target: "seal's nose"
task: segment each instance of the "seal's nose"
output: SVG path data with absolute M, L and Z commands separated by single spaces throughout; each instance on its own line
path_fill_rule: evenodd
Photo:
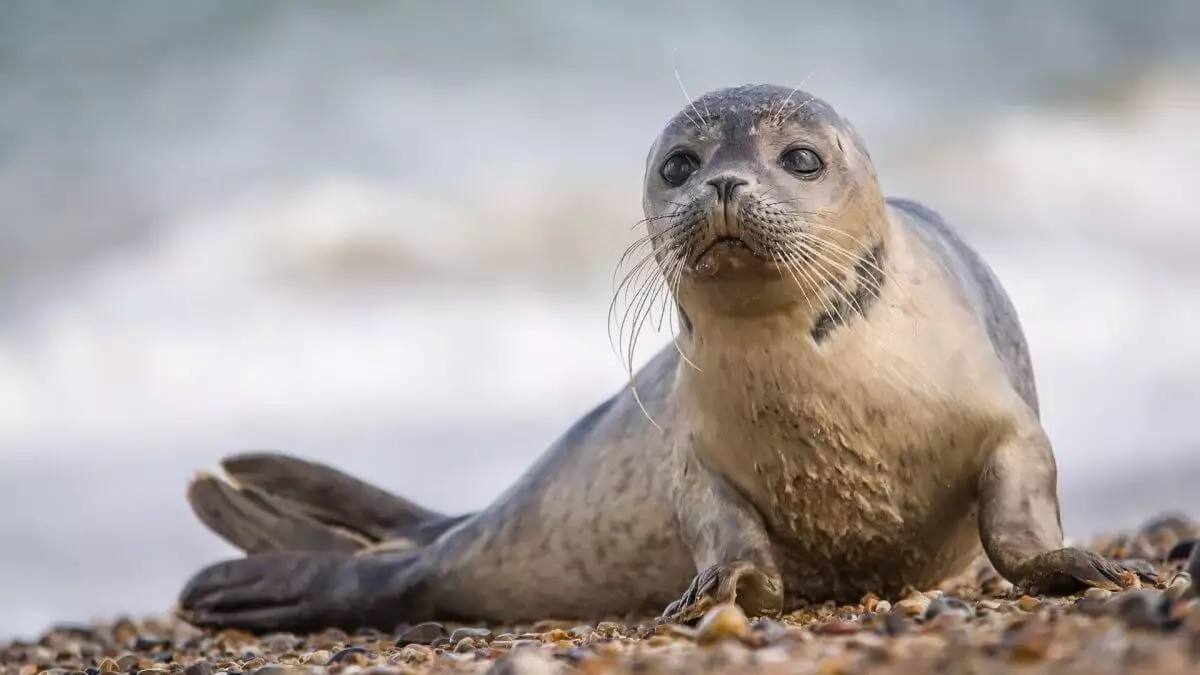
M 747 181 L 741 178 L 734 176 L 724 175 L 708 180 L 707 184 L 713 186 L 716 190 L 719 200 L 724 203 L 729 203 L 732 199 L 734 191 L 739 187 L 747 185 Z

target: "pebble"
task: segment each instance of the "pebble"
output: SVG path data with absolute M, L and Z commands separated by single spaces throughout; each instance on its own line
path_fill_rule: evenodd
M 909 621 L 900 614 L 894 613 L 884 615 L 881 627 L 882 632 L 888 635 L 895 636 L 903 634 L 909 631 Z
M 697 627 L 697 639 L 700 643 L 705 644 L 728 638 L 741 639 L 748 637 L 750 630 L 749 621 L 741 609 L 735 604 L 729 603 L 719 605 L 711 609 L 703 618 Z
M 782 641 L 786 637 L 787 632 L 783 625 L 768 619 L 758 619 L 751 626 L 752 631 L 757 635 L 762 645 L 768 646 L 777 644 Z
M 461 653 L 473 652 L 477 649 L 477 645 L 475 639 L 470 637 L 464 637 L 454 644 L 454 652 Z
M 942 595 L 944 596 L 936 598 L 930 602 L 923 616 L 923 621 L 929 621 L 938 616 L 947 615 L 954 615 L 966 617 L 975 617 L 975 610 L 967 603 L 958 597 Z
M 1163 600 L 1157 591 L 1142 589 L 1122 593 L 1108 602 L 1109 612 L 1132 628 L 1159 628 L 1165 619 Z
M 345 663 L 351 665 L 365 665 L 367 662 L 366 655 L 368 654 L 367 650 L 361 647 L 353 646 L 340 650 L 332 655 L 329 660 L 329 663 Z
M 301 663 L 319 666 L 328 664 L 332 654 L 327 650 L 317 650 L 306 654 L 301 659 Z
M 133 644 L 136 651 L 148 651 L 158 649 L 168 648 L 172 645 L 170 640 L 153 636 L 138 636 Z
M 851 635 L 859 632 L 861 628 L 857 623 L 841 620 L 835 620 L 814 625 L 811 632 L 821 635 Z
M 89 627 L 64 627 L 28 642 L 0 643 L 0 675 L 321 675 L 413 675 L 426 672 L 537 675 L 580 673 L 584 675 L 737 672 L 759 673 L 808 672 L 920 673 L 929 672 L 1006 672 L 1017 664 L 1029 664 L 1029 672 L 1087 673 L 1108 670 L 1172 673 L 1194 669 L 1200 654 L 1200 599 L 1187 592 L 1192 581 L 1168 555 L 1179 540 L 1164 532 L 1105 538 L 1084 547 L 1111 558 L 1130 552 L 1157 563 L 1158 587 L 1119 591 L 1090 589 L 1074 598 L 995 596 L 984 588 L 1000 588 L 996 574 L 979 564 L 936 588 L 910 590 L 903 599 L 887 601 L 868 593 L 855 605 L 828 603 L 805 607 L 775 619 L 758 618 L 752 624 L 735 605 L 711 608 L 696 628 L 662 624 L 647 616 L 641 623 L 602 622 L 593 626 L 557 621 L 535 621 L 519 625 L 450 627 L 437 623 L 401 626 L 392 635 L 364 629 L 351 635 L 335 629 L 307 635 L 276 633 L 258 637 L 239 631 L 204 632 L 170 619 L 112 622 Z
M 400 636 L 398 642 L 402 644 L 422 644 L 427 645 L 442 637 L 447 637 L 448 635 L 445 629 L 440 623 L 432 622 L 425 622 L 412 627 L 403 632 Z
M 896 603 L 895 610 L 905 616 L 912 617 L 923 616 L 926 612 L 931 603 L 930 599 L 925 595 L 921 593 L 915 593 Z
M 457 644 L 465 638 L 471 638 L 477 640 L 490 641 L 493 637 L 492 631 L 487 628 L 479 627 L 464 627 L 456 629 L 451 633 L 449 638 L 451 643 Z
M 1166 562 L 1177 562 L 1186 561 L 1191 555 L 1196 546 L 1197 541 L 1193 539 L 1178 541 L 1169 551 L 1166 556 Z
M 520 650 L 505 656 L 495 662 L 487 672 L 490 675 L 550 675 L 556 672 L 555 665 L 551 659 L 545 655 L 532 650 Z
M 185 675 L 213 675 L 214 671 L 212 664 L 207 661 L 198 661 L 184 668 Z

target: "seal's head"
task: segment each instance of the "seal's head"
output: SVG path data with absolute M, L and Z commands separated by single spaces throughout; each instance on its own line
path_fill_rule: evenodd
M 714 91 L 685 106 L 666 126 L 650 149 L 644 181 L 643 205 L 660 270 L 672 282 L 681 305 L 700 303 L 715 311 L 741 314 L 772 312 L 804 302 L 817 308 L 815 294 L 853 272 L 857 259 L 880 239 L 885 207 L 872 163 L 855 130 L 824 101 L 800 91 L 778 86 L 752 85 Z

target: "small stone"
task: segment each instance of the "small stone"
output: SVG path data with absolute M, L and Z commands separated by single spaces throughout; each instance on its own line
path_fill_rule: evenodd
M 149 651 L 157 649 L 165 649 L 171 646 L 171 640 L 155 636 L 138 636 L 133 644 L 136 651 Z
M 470 637 L 464 637 L 456 642 L 453 649 L 454 653 L 472 653 L 477 649 L 477 645 L 475 639 Z
M 185 675 L 213 675 L 214 670 L 211 664 L 207 661 L 198 661 L 184 668 Z
M 575 647 L 562 654 L 555 654 L 572 663 L 578 664 L 586 660 L 589 656 L 589 652 L 585 649 L 579 647 Z
M 435 653 L 432 649 L 424 645 L 413 644 L 404 647 L 389 659 L 393 663 L 397 662 L 401 663 L 416 664 L 423 663 L 432 659 Z
M 1118 582 L 1122 589 L 1141 589 L 1143 585 L 1138 574 L 1131 570 L 1123 570 L 1118 577 Z
M 254 671 L 254 675 L 289 675 L 290 671 L 288 667 L 278 664 L 270 664 L 259 668 Z M 344 670 L 341 672 L 345 673 L 348 671 Z
M 164 669 L 156 668 L 146 668 L 138 671 L 137 675 L 168 675 L 168 671 Z
M 600 622 L 596 627 L 596 631 L 607 637 L 617 637 L 621 635 L 624 627 L 620 624 L 612 622 Z
M 1163 608 L 1162 599 L 1156 591 L 1144 589 L 1122 593 L 1107 604 L 1111 614 L 1124 622 L 1132 628 L 1160 628 L 1165 618 Z
M 428 645 L 440 638 L 448 636 L 446 630 L 440 623 L 432 622 L 425 622 L 412 627 L 405 631 L 398 639 L 398 644 L 419 644 Z
M 506 655 L 496 661 L 487 672 L 490 675 L 550 675 L 556 672 L 552 659 L 538 651 L 521 649 Z
M 697 638 L 702 643 L 710 643 L 727 638 L 745 639 L 749 635 L 750 629 L 749 621 L 741 609 L 736 604 L 726 603 L 715 607 L 708 612 L 701 621 L 697 628 Z
M 138 664 L 139 658 L 137 654 L 125 654 L 117 659 L 116 663 L 117 663 L 119 672 L 128 672 L 131 668 L 135 668 Z
M 1173 577 L 1164 591 L 1164 596 L 1168 597 L 1173 600 L 1181 599 L 1193 594 L 1194 590 L 1193 581 L 1191 575 L 1185 572 L 1180 572 Z
M 542 635 L 542 640 L 545 642 L 556 642 L 570 639 L 570 636 L 565 630 L 555 628 L 547 632 Z
M 262 637 L 262 643 L 269 652 L 278 653 L 287 652 L 295 649 L 300 640 L 294 635 L 286 633 L 275 633 Z
M 928 609 L 931 602 L 924 594 L 916 593 L 905 598 L 896 603 L 895 610 L 905 616 L 912 617 L 923 616 Z
M 477 640 L 490 641 L 493 637 L 492 631 L 486 628 L 478 627 L 464 627 L 456 629 L 452 632 L 449 638 L 451 643 L 457 644 L 465 638 L 471 638 Z
M 1018 607 L 1025 611 L 1030 612 L 1037 608 L 1042 603 L 1036 598 L 1027 594 L 1020 597 L 1017 602 Z
M 834 620 L 814 625 L 811 632 L 823 635 L 851 635 L 857 633 L 862 628 L 854 622 L 839 620 Z
M 329 664 L 344 663 L 350 665 L 366 665 L 368 651 L 362 647 L 352 646 L 340 650 L 332 655 L 329 660 Z
M 1113 592 L 1106 589 L 1093 587 L 1088 589 L 1078 601 L 1077 606 L 1080 612 L 1086 615 L 1093 616 L 1098 616 L 1106 612 L 1108 603 L 1113 596 Z
M 518 639 L 512 643 L 512 648 L 513 650 L 529 648 L 540 648 L 543 643 L 538 639 Z
M 877 603 L 874 612 L 881 615 L 890 613 L 892 610 L 892 604 L 886 600 L 882 600 Z
M 966 602 L 954 596 L 943 596 L 934 599 L 927 608 L 923 616 L 923 621 L 929 621 L 940 615 L 955 615 L 969 618 L 975 615 L 974 609 Z
M 880 600 L 874 593 L 867 593 L 860 601 L 860 603 L 863 607 L 864 611 L 869 612 L 875 612 Z
M 572 636 L 581 638 L 586 636 L 593 632 L 594 628 L 590 625 L 583 624 L 571 627 L 568 631 Z
M 881 628 L 883 633 L 893 636 L 901 635 L 909 631 L 909 621 L 902 615 L 898 613 L 889 613 L 884 615 Z
M 1166 555 L 1166 562 L 1176 562 L 1188 560 L 1195 548 L 1198 540 L 1192 539 L 1188 539 L 1177 542 Z
M 114 673 L 121 672 L 123 670 L 117 662 L 111 659 L 107 658 L 100 662 L 99 667 L 100 672 L 105 673 Z
M 783 625 L 768 619 L 758 619 L 750 626 L 759 639 L 762 645 L 769 646 L 780 643 L 786 637 L 787 632 Z
M 306 654 L 301 658 L 301 662 L 305 664 L 320 666 L 328 664 L 331 656 L 331 653 L 327 650 L 317 650 Z
M 243 670 L 254 670 L 262 667 L 266 665 L 266 660 L 261 657 L 256 657 L 243 664 Z
M 1013 638 L 1011 645 L 1010 658 L 1019 662 L 1032 662 L 1044 660 L 1054 641 L 1054 636 L 1052 631 L 1048 626 L 1040 624 L 1032 624 L 1020 630 Z

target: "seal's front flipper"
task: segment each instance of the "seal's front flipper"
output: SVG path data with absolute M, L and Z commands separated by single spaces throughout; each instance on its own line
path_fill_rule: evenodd
M 284 502 L 250 488 L 237 488 L 211 475 L 201 474 L 192 480 L 187 491 L 188 501 L 201 522 L 231 544 L 250 554 L 287 551 L 313 551 L 352 552 L 369 545 L 370 541 L 350 532 L 330 527 L 314 521 Z
M 424 592 L 425 585 L 418 551 L 370 556 L 323 553 L 290 552 L 260 555 L 218 563 L 201 570 L 190 580 L 181 594 L 177 614 L 182 620 L 201 628 L 235 628 L 257 633 L 283 631 L 298 633 L 315 632 L 330 627 L 350 631 L 368 627 L 391 632 L 399 622 L 426 618 L 430 611 Z
M 681 598 L 668 606 L 661 617 L 668 622 L 686 624 L 699 620 L 714 605 L 735 602 L 749 616 L 773 615 L 781 612 L 783 603 L 783 584 L 773 559 L 766 530 L 757 512 L 720 477 L 715 475 L 689 457 L 686 461 L 696 463 L 680 473 L 681 484 L 676 489 L 676 514 L 683 534 L 691 549 L 698 573 Z
M 1130 572 L 1147 581 L 1156 581 L 1153 567 L 1144 560 L 1110 560 L 1089 551 L 1064 547 L 1057 493 L 1056 467 L 1048 439 L 1038 425 L 1031 423 L 1029 432 L 1013 435 L 994 450 L 984 470 L 980 485 L 980 537 L 989 560 L 999 573 L 1010 581 L 1032 593 L 1068 595 L 1093 587 L 1117 590 L 1123 588 Z
M 736 561 L 729 563 L 712 565 L 696 576 L 681 598 L 671 603 L 663 613 L 663 618 L 672 623 L 689 624 L 701 619 L 711 608 L 719 604 L 736 603 L 750 616 L 778 611 L 782 589 L 778 576 L 772 576 L 753 563 L 746 561 Z
M 290 501 L 314 519 L 365 534 L 376 540 L 386 539 L 396 532 L 425 522 L 443 520 L 444 516 L 325 465 L 275 453 L 262 452 L 233 455 L 223 460 L 222 466 L 228 475 L 239 485 L 254 487 L 264 493 Z

